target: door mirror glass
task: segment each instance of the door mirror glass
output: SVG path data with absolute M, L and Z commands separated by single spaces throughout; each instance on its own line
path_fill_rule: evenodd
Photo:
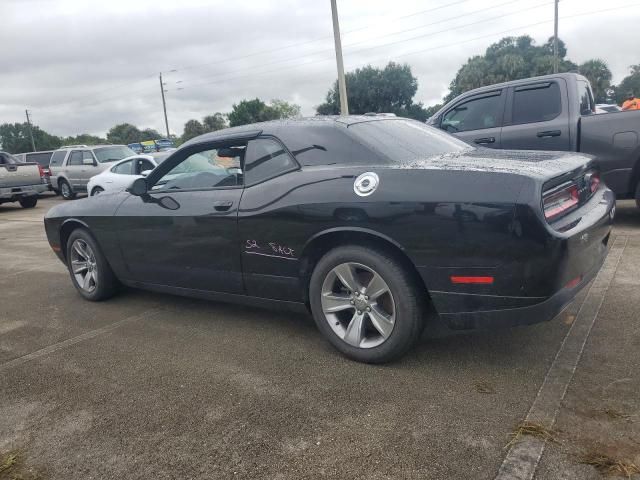
M 152 171 L 153 170 L 144 170 L 143 172 L 142 170 L 140 174 L 144 177 L 147 177 Z
M 130 186 L 127 190 L 130 194 L 137 196 L 142 196 L 146 194 L 148 190 L 146 178 L 137 178 Z

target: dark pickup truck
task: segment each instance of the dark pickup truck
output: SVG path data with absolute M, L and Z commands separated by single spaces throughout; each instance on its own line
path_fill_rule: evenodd
M 590 84 L 585 77 L 572 73 L 565 73 L 531 78 L 492 85 L 469 91 L 453 99 L 432 116 L 427 123 L 447 131 L 470 143 L 491 148 L 505 149 L 570 151 L 590 154 L 595 157 L 605 183 L 613 190 L 619 199 L 635 198 L 640 208 L 640 111 L 630 111 L 595 114 L 596 108 Z

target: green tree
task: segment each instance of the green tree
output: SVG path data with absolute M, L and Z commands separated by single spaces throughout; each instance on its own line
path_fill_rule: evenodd
M 106 144 L 107 140 L 98 136 L 91 135 L 86 133 L 74 136 L 70 136 L 63 138 L 62 143 L 65 145 L 91 145 Z
M 107 133 L 107 141 L 113 144 L 127 144 L 140 142 L 142 137 L 142 132 L 134 125 L 127 123 L 124 123 L 113 126 Z
M 640 97 L 640 64 L 629 66 L 630 71 L 630 75 L 626 76 L 615 89 L 614 95 L 618 104 L 621 104 L 626 98 L 628 92 L 632 90 L 636 97 Z
M 612 74 L 607 65 L 603 60 L 597 59 L 592 59 L 585 62 L 579 66 L 579 73 L 585 76 L 590 81 L 596 102 L 597 103 L 605 103 L 607 100 L 607 91 L 610 87 L 611 83 Z
M 157 140 L 163 138 L 164 138 L 157 130 L 150 128 L 145 128 L 147 129 L 143 129 L 140 133 L 140 140 L 138 141 L 144 141 Z M 133 142 L 128 142 L 131 143 Z
M 185 124 L 182 137 L 182 142 L 185 142 L 190 139 L 205 133 L 204 127 L 200 121 L 193 119 L 189 119 Z
M 298 105 L 289 103 L 283 100 L 277 99 L 272 99 L 270 107 L 278 113 L 278 118 L 293 118 L 300 117 L 301 113 L 301 107 Z
M 202 124 L 204 128 L 205 132 L 211 132 L 219 130 L 227 127 L 227 122 L 225 116 L 219 112 L 214 113 L 216 114 L 205 116 L 203 119 Z
M 20 153 L 33 151 L 27 123 L 16 123 L 12 124 L 6 123 L 0 126 L 0 145 L 2 149 L 10 153 Z M 33 124 L 32 130 L 35 146 L 37 151 L 50 150 L 61 147 L 62 142 L 61 138 L 50 134 Z
M 346 74 L 347 94 L 350 114 L 362 114 L 370 112 L 389 113 L 423 120 L 427 119 L 427 113 L 422 104 L 412 102 L 418 87 L 417 79 L 413 75 L 409 65 L 391 62 L 382 69 L 371 66 L 360 68 Z M 326 96 L 325 102 L 317 107 L 317 113 L 323 115 L 334 115 L 340 113 L 338 85 L 336 81 Z
M 259 122 L 267 121 L 281 118 L 280 113 L 276 109 L 272 108 L 264 102 L 257 98 L 252 100 L 243 100 L 237 104 L 233 104 L 232 111 L 228 114 L 229 124 L 231 127 Z
M 471 57 L 458 71 L 450 86 L 450 92 L 445 98 L 446 102 L 460 94 L 472 89 L 497 83 L 553 73 L 553 37 L 544 44 L 538 47 L 532 38 L 526 35 L 518 37 L 506 37 L 488 47 L 483 55 Z M 577 65 L 565 58 L 567 50 L 563 41 L 558 41 L 559 72 L 577 71 Z

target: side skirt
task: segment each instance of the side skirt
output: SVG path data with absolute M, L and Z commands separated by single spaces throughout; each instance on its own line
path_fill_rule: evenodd
M 155 292 L 173 294 L 187 297 L 246 305 L 277 310 L 284 310 L 292 312 L 309 314 L 309 311 L 304 303 L 291 301 L 277 300 L 223 292 L 217 292 L 162 285 L 135 281 L 121 280 L 121 283 L 129 287 L 142 289 Z

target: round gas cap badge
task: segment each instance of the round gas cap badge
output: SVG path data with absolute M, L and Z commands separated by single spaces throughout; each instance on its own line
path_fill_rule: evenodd
M 367 196 L 372 194 L 376 190 L 379 185 L 379 178 L 377 174 L 373 172 L 365 172 L 357 177 L 354 183 L 354 191 L 357 195 L 362 196 Z

